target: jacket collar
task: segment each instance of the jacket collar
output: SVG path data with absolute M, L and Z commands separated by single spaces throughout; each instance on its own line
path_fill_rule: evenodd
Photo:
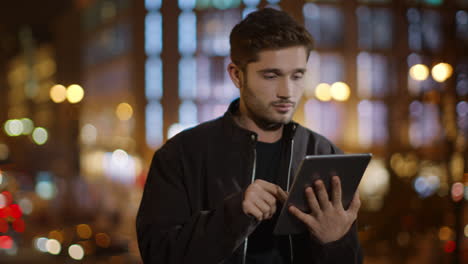
M 225 132 L 235 141 L 241 141 L 246 139 L 244 138 L 249 138 L 251 141 L 256 142 L 258 137 L 257 133 L 244 128 L 238 125 L 234 118 L 238 113 L 239 109 L 240 99 L 238 98 L 231 102 L 227 110 L 222 118 Z M 292 121 L 284 126 L 282 138 L 291 140 L 294 136 L 297 128 L 299 124 L 293 121 Z

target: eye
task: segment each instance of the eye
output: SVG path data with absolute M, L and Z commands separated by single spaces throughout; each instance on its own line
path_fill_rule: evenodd
M 277 74 L 271 73 L 267 73 L 263 75 L 263 78 L 267 80 L 271 80 L 276 78 L 277 76 Z
M 299 80 L 303 78 L 304 74 L 302 73 L 295 73 L 292 77 L 293 80 Z

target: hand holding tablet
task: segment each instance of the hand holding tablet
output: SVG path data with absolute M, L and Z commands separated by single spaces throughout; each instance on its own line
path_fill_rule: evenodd
M 324 243 L 335 240 L 335 231 L 338 235 L 344 232 L 340 228 L 346 229 L 346 231 L 355 219 L 359 205 L 358 197 L 353 203 L 352 207 L 347 210 L 351 203 L 363 174 L 371 158 L 371 154 L 354 154 L 350 155 L 338 155 L 306 156 L 302 162 L 298 169 L 288 198 L 282 209 L 274 231 L 275 235 L 295 234 L 303 232 L 308 229 Z

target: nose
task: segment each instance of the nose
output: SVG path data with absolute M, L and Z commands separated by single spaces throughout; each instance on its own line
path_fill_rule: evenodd
M 277 95 L 276 96 L 281 99 L 289 99 L 292 95 L 293 84 L 289 78 L 283 78 L 283 79 L 278 86 L 277 93 Z

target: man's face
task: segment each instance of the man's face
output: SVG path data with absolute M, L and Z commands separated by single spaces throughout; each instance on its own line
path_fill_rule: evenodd
M 264 129 L 275 129 L 282 125 L 290 122 L 304 91 L 307 59 L 306 49 L 300 45 L 282 49 L 261 51 L 258 55 L 258 61 L 250 63 L 246 67 L 240 87 L 241 106 L 246 110 L 248 117 L 254 121 L 258 126 Z

